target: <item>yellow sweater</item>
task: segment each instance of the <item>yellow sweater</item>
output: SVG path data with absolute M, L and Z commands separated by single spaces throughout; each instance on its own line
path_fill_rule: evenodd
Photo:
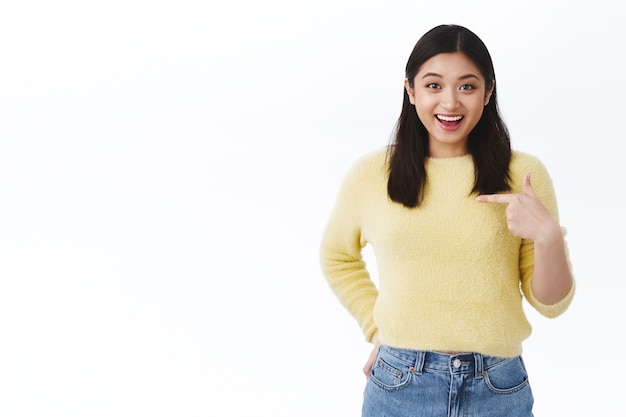
M 417 208 L 410 209 L 391 201 L 387 194 L 387 169 L 384 149 L 363 156 L 349 169 L 323 235 L 320 253 L 322 270 L 331 288 L 348 311 L 359 323 L 367 340 L 401 348 L 425 350 L 477 352 L 489 355 L 507 357 L 520 355 L 523 341 L 531 334 L 531 328 L 522 308 L 522 293 L 535 309 L 547 317 L 556 317 L 568 308 L 574 293 L 574 286 L 564 299 L 553 305 L 542 304 L 532 295 L 531 286 L 534 262 L 532 241 L 523 240 L 511 234 L 507 227 L 503 204 L 486 204 L 475 201 L 476 195 L 469 195 L 474 180 L 474 168 L 471 156 L 426 160 L 428 178 L 423 203 Z M 510 167 L 513 193 L 522 193 L 522 177 L 529 170 L 532 174 L 532 185 L 538 197 L 558 221 L 557 203 L 551 179 L 543 164 L 535 157 L 514 151 Z M 378 286 L 373 284 L 360 252 L 368 243 L 372 246 L 378 267 Z

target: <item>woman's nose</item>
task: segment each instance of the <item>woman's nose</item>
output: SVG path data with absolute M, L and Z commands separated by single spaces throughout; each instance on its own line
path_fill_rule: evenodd
M 443 108 L 447 110 L 451 110 L 455 109 L 458 105 L 458 101 L 457 92 L 455 89 L 446 89 L 442 92 L 441 99 L 441 104 Z

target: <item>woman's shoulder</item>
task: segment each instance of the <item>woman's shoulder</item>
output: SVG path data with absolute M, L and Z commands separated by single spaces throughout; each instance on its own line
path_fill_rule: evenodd
M 543 162 L 536 156 L 532 154 L 520 151 L 513 151 L 510 166 L 510 176 L 513 182 L 513 188 L 521 188 L 522 180 L 526 173 L 530 172 L 532 176 L 533 185 L 552 187 L 552 181 L 549 173 Z
M 386 148 L 378 149 L 362 154 L 354 160 L 348 169 L 343 181 L 345 187 L 357 190 L 369 189 L 371 187 L 375 187 L 382 183 L 386 183 L 387 167 Z
M 350 170 L 351 173 L 357 173 L 361 175 L 367 174 L 372 175 L 377 175 L 382 172 L 386 172 L 387 160 L 387 147 L 373 150 L 361 155 L 354 161 Z
M 384 164 L 386 160 L 387 156 L 387 152 L 388 148 L 386 147 L 382 147 L 370 151 L 363 154 L 357 158 L 355 164 L 358 165 L 377 165 Z
M 516 172 L 534 170 L 540 170 L 545 171 L 545 167 L 542 161 L 535 155 L 517 150 L 513 150 L 510 165 L 510 169 L 512 173 Z

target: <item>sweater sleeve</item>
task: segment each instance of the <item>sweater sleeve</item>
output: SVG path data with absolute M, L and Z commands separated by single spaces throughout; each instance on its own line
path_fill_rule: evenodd
M 341 303 L 358 322 L 365 336 L 366 340 L 373 343 L 377 341 L 377 328 L 373 316 L 373 311 L 378 291 L 372 280 L 362 257 L 362 249 L 367 243 L 361 236 L 361 218 L 362 214 L 360 210 L 365 186 L 362 182 L 361 164 L 355 164 L 348 173 L 341 186 L 338 197 L 322 236 L 320 252 L 320 262 L 322 271 L 329 285 Z
M 532 278 L 534 270 L 534 243 L 529 240 L 522 240 L 520 251 L 520 263 L 521 287 L 525 297 L 531 306 L 537 310 L 540 314 L 550 318 L 555 318 L 567 310 L 573 298 L 575 291 L 575 281 L 573 281 L 571 289 L 565 297 L 557 303 L 550 305 L 542 303 L 535 297 L 532 291 Z M 540 200 L 550 212 L 555 219 L 559 222 L 559 217 L 556 197 L 552 181 L 544 165 L 537 159 L 531 170 L 533 189 Z M 568 265 L 572 268 L 569 256 L 567 241 L 564 241 L 566 254 Z M 561 227 L 564 240 L 566 235 L 566 229 Z

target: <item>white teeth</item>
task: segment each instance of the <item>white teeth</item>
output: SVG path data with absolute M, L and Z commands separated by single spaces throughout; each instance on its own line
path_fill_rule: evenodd
M 451 117 L 440 115 L 436 115 L 436 117 L 440 120 L 450 122 L 455 122 L 461 120 L 463 116 L 459 115 L 460 116 L 455 116 Z

